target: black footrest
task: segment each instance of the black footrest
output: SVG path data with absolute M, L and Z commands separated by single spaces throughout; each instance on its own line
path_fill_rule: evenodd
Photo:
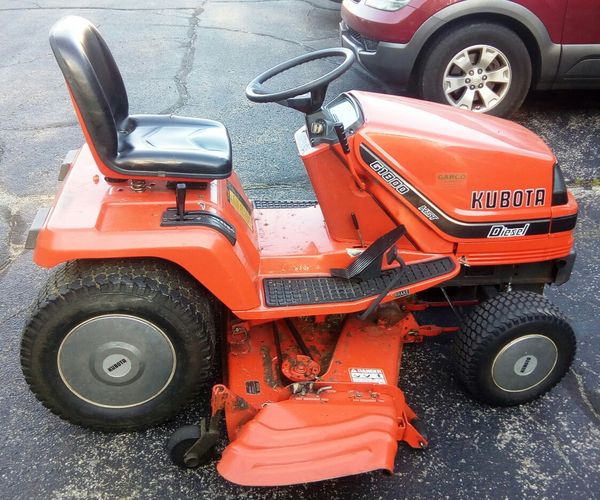
M 393 229 L 376 240 L 345 269 L 331 269 L 331 276 L 347 279 L 351 279 L 359 276 L 366 279 L 380 276 L 382 264 L 383 255 L 399 238 L 405 234 L 405 227 L 401 225 Z
M 286 209 L 305 208 L 314 207 L 318 204 L 316 201 L 294 200 L 254 200 L 253 203 L 255 209 Z
M 290 278 L 268 278 L 264 280 L 264 288 L 266 299 L 266 305 L 270 307 L 279 307 L 340 302 L 350 302 L 378 295 L 384 288 L 400 271 L 393 269 L 384 272 L 376 278 L 366 279 L 355 278 L 350 280 L 332 277 Z M 400 288 L 446 274 L 452 271 L 455 265 L 452 259 L 445 257 L 438 259 L 405 266 L 404 277 L 397 287 Z

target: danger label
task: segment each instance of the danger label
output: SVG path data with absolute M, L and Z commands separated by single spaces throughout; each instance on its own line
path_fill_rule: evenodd
M 387 384 L 387 383 L 383 369 L 369 368 L 350 368 L 349 370 L 351 381 L 355 383 L 364 383 L 383 384 Z

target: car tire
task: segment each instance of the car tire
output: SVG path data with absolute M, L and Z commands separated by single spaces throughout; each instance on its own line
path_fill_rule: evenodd
M 123 260 L 72 261 L 60 267 L 52 274 L 34 306 L 23 333 L 21 347 L 21 362 L 24 376 L 32 391 L 43 404 L 58 416 L 75 424 L 97 430 L 112 432 L 130 431 L 151 427 L 171 418 L 193 401 L 210 375 L 215 353 L 215 324 L 213 306 L 208 293 L 185 272 L 173 264 L 154 259 L 127 259 Z
M 493 23 L 473 22 L 445 31 L 432 40 L 422 58 L 416 84 L 417 93 L 421 98 L 462 108 L 478 112 L 505 117 L 509 116 L 519 108 L 528 93 L 532 78 L 532 67 L 529 52 L 520 37 L 509 28 Z
M 513 291 L 501 293 L 475 307 L 469 314 L 454 339 L 454 358 L 458 377 L 470 393 L 478 400 L 495 406 L 510 406 L 529 402 L 543 395 L 557 384 L 568 371 L 574 358 L 576 347 L 575 335 L 565 316 L 544 296 L 528 291 Z

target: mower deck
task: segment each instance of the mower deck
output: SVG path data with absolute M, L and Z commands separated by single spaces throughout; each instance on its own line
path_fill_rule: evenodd
M 227 342 L 228 386 L 214 386 L 213 414 L 224 408 L 230 442 L 218 466 L 219 472 L 230 481 L 245 485 L 277 485 L 309 482 L 379 469 L 393 471 L 398 441 L 403 441 L 415 448 L 424 448 L 428 442 L 410 423 L 417 417 L 406 403 L 403 392 L 397 387 L 403 343 L 420 341 L 423 337 L 443 330 L 419 326 L 411 313 L 398 307 L 389 306 L 388 314 L 377 322 L 363 321 L 354 316 L 344 319 L 335 317 L 272 322 L 253 326 L 247 322 L 230 324 Z M 294 331 L 302 337 L 299 344 L 294 337 Z M 309 357 L 303 357 L 303 348 L 308 351 Z

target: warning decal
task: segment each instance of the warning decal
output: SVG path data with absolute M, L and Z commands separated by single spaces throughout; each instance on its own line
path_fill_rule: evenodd
M 355 383 L 364 383 L 383 384 L 387 384 L 387 383 L 383 369 L 371 368 L 350 368 L 349 370 L 351 381 Z
M 228 191 L 228 199 L 232 206 L 238 213 L 251 230 L 253 230 L 253 223 L 252 218 L 251 209 L 239 192 L 235 188 L 230 182 L 227 183 Z

